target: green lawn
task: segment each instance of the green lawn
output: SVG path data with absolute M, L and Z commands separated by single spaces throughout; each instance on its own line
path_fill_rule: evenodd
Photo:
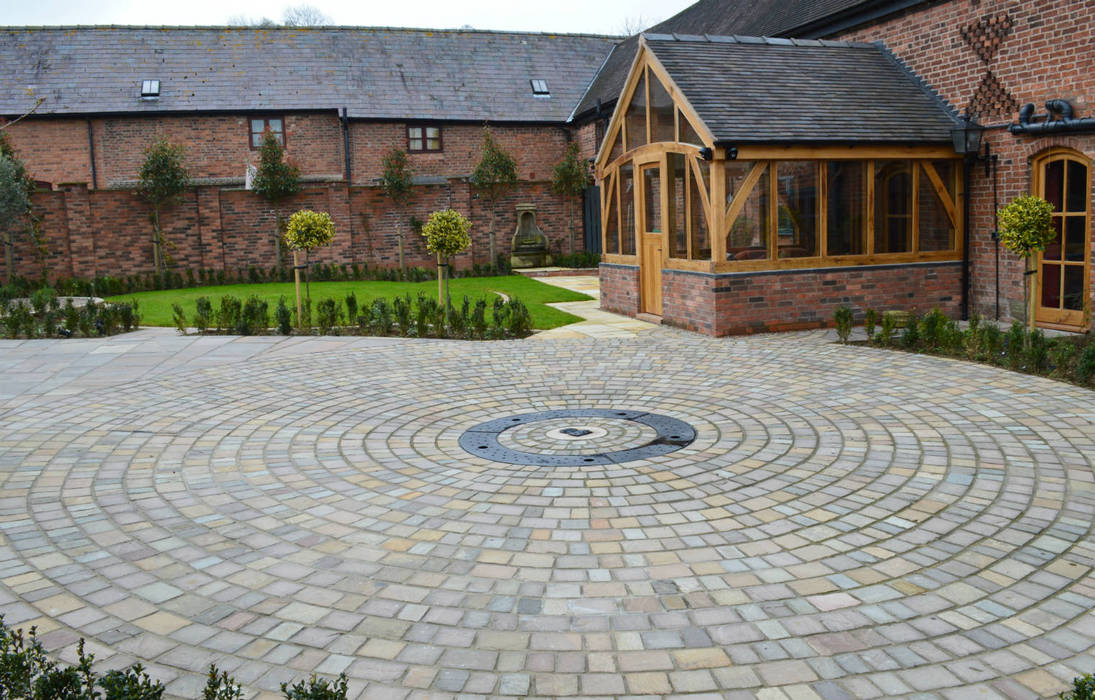
M 544 305 L 548 303 L 587 300 L 589 296 L 542 283 L 519 275 L 455 279 L 451 281 L 451 294 L 454 305 L 459 306 L 465 294 L 473 301 L 482 297 L 490 306 L 497 296 L 496 291 L 521 300 L 529 309 L 535 329 L 549 329 L 573 323 L 582 319 Z M 233 295 L 244 301 L 253 294 L 268 301 L 272 312 L 280 297 L 284 296 L 291 309 L 295 304 L 294 283 L 268 283 L 213 286 L 146 292 L 110 297 L 108 301 L 124 302 L 134 298 L 139 301 L 142 324 L 150 326 L 172 326 L 172 303 L 179 303 L 189 318 L 194 312 L 196 299 L 207 296 L 216 308 L 222 295 Z M 313 310 L 318 300 L 332 297 L 341 303 L 350 292 L 354 292 L 361 307 L 369 304 L 377 297 L 389 298 L 409 294 L 415 299 L 420 292 L 436 297 L 438 283 L 434 280 L 420 283 L 373 281 L 343 282 L 314 282 L 310 285 Z

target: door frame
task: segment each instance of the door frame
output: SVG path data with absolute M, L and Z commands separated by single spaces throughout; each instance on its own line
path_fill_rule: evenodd
M 661 316 L 663 311 L 662 274 L 668 242 L 666 221 L 667 203 L 667 189 L 665 185 L 666 167 L 665 152 L 655 152 L 642 157 L 634 158 L 636 204 L 635 229 L 638 240 L 636 242 L 639 261 L 639 307 L 641 312 Z M 658 203 L 661 214 L 660 231 L 647 231 L 645 218 L 646 192 L 644 174 L 649 168 L 657 168 L 659 180 Z M 643 292 L 648 274 L 653 277 L 657 287 L 656 291 L 648 295 Z M 658 240 L 658 253 L 657 257 L 648 254 L 648 242 L 652 242 L 656 236 Z
M 1038 252 L 1035 257 L 1034 287 L 1027 312 L 1038 327 L 1074 331 L 1086 328 L 1090 317 L 1090 293 L 1092 226 L 1092 160 L 1082 153 L 1071 148 L 1055 147 L 1038 155 L 1032 162 L 1031 193 L 1045 199 L 1044 180 L 1045 167 L 1050 163 L 1057 161 L 1067 162 L 1072 161 L 1082 164 L 1086 168 L 1085 199 L 1085 217 L 1087 222 L 1084 247 L 1083 306 L 1081 310 L 1052 309 L 1041 306 L 1042 278 L 1042 253 Z M 1064 285 L 1065 247 L 1066 240 L 1062 240 L 1061 253 L 1062 279 L 1060 284 Z M 1067 193 L 1063 180 L 1062 195 L 1062 205 L 1067 208 Z M 1067 226 L 1062 222 L 1062 239 L 1067 235 Z

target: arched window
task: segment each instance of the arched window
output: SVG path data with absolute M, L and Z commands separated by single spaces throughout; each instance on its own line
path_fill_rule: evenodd
M 1079 327 L 1083 325 L 1088 296 L 1091 182 L 1091 160 L 1072 150 L 1056 149 L 1035 159 L 1033 174 L 1034 193 L 1048 201 L 1053 209 L 1053 225 L 1058 235 L 1038 258 L 1038 277 L 1034 305 L 1035 321 L 1048 326 Z

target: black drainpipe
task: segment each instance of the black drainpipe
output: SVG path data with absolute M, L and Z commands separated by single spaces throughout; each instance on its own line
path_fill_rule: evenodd
M 93 128 L 91 119 L 86 119 L 88 135 L 89 157 L 92 185 L 92 189 L 97 189 L 97 173 L 95 159 L 95 152 L 93 138 Z
M 1024 105 L 1020 112 L 1017 124 L 1012 124 L 1008 128 L 1012 134 L 1029 134 L 1034 135 L 1063 132 L 1095 131 L 1095 118 L 1073 118 L 1074 111 L 1072 105 L 1068 101 L 1061 99 L 1053 99 L 1044 103 L 1048 113 L 1044 115 L 1035 115 L 1035 106 L 1031 103 Z M 1038 117 L 1043 121 L 1031 121 Z M 1055 114 L 1060 119 L 1052 119 Z
M 342 125 L 344 146 L 345 173 L 345 177 L 348 188 L 351 183 L 351 167 L 350 144 L 350 135 L 347 108 L 343 106 L 340 120 Z

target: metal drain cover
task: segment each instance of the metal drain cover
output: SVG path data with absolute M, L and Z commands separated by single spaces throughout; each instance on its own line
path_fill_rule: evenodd
M 648 412 L 608 409 L 565 409 L 515 415 L 484 422 L 470 428 L 459 437 L 459 444 L 466 452 L 491 461 L 516 465 L 558 467 L 590 466 L 616 464 L 668 454 L 692 443 L 696 437 L 695 429 L 683 421 L 667 416 Z M 501 444 L 499 437 L 505 431 L 544 421 L 553 421 L 566 419 L 571 425 L 556 431 L 543 431 L 545 435 L 555 432 L 567 435 L 576 441 L 591 435 L 592 448 L 578 453 L 567 449 L 570 445 L 560 443 L 557 450 L 547 446 L 550 441 L 540 439 L 537 451 L 527 451 Z M 639 444 L 608 445 L 613 449 L 598 450 L 597 443 L 606 432 L 603 428 L 584 426 L 580 419 L 593 419 L 597 426 L 611 426 L 613 421 L 627 421 L 644 426 Z

